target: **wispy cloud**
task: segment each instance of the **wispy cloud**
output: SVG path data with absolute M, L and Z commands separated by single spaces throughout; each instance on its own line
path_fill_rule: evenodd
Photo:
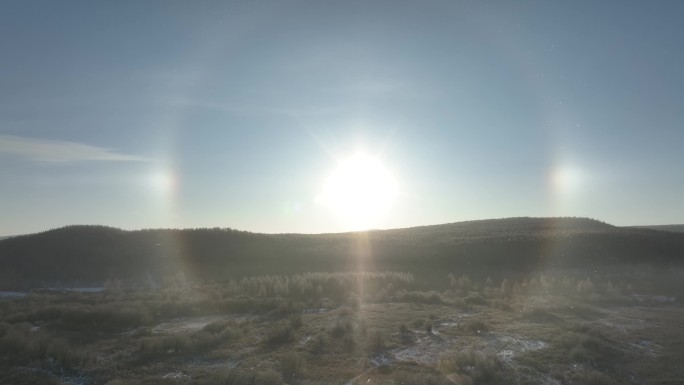
M 0 154 L 7 154 L 21 156 L 36 161 L 62 163 L 71 162 L 94 161 L 150 161 L 143 157 L 121 153 L 114 150 L 75 142 L 45 139 L 37 139 L 8 135 L 0 135 Z

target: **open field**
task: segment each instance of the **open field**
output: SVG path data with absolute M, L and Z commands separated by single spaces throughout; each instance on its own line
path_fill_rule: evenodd
M 427 282 L 417 280 L 411 273 L 311 273 L 288 276 L 249 277 L 222 284 L 195 284 L 179 278 L 172 284 L 156 290 L 109 288 L 102 292 L 35 293 L 0 300 L 2 319 L 0 324 L 1 384 L 357 384 L 678 384 L 684 376 L 684 306 L 671 293 L 637 292 L 633 286 L 581 277 L 538 275 L 519 280 L 479 281 L 464 275 L 449 274 Z

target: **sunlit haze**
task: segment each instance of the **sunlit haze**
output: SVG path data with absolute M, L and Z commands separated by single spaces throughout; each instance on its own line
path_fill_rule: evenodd
M 684 223 L 684 74 L 683 2 L 644 2 L 437 1 L 423 2 L 369 1 L 306 2 L 294 1 L 37 2 L 8 1 L 0 3 L 0 181 L 0 235 L 30 233 L 73 224 L 99 224 L 127 229 L 154 228 L 225 227 L 267 233 L 293 232 L 316 233 L 403 227 L 477 219 L 522 216 L 578 216 L 595 218 L 617 225 Z

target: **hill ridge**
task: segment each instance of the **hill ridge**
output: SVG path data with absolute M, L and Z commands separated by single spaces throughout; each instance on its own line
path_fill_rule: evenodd
M 210 227 L 188 228 L 146 228 L 129 230 L 107 225 L 97 224 L 73 224 L 49 229 L 37 232 L 3 237 L 0 236 L 0 241 L 6 238 L 11 238 L 35 235 L 65 230 L 82 229 L 86 228 L 96 230 L 112 230 L 124 232 L 155 231 L 164 231 L 168 230 L 173 231 L 218 230 L 264 235 L 332 235 L 395 231 L 410 230 L 428 228 L 435 228 L 447 226 L 471 226 L 481 224 L 504 223 L 510 223 L 514 221 L 523 221 L 545 223 L 556 225 L 571 221 L 578 223 L 591 224 L 596 227 L 603 226 L 607 228 L 616 228 L 618 227 L 593 218 L 568 216 L 569 217 L 539 217 L 521 216 L 518 217 L 487 218 L 434 224 L 430 224 L 395 228 L 358 230 L 354 231 L 313 233 L 291 233 L 287 232 L 277 233 L 270 233 L 256 232 L 245 230 L 241 230 L 229 227 Z M 636 228 L 651 228 L 657 226 L 630 226 Z
M 528 272 L 538 268 L 593 267 L 626 264 L 653 264 L 665 266 L 682 263 L 684 256 L 684 234 L 647 229 L 618 227 L 590 218 L 515 217 L 510 218 L 455 222 L 447 224 L 361 232 L 310 234 L 273 234 L 255 233 L 228 228 L 124 230 L 100 225 L 73 225 L 37 233 L 0 240 L 0 289 L 48 286 L 57 282 L 86 285 L 98 285 L 110 278 L 139 282 L 152 279 L 159 281 L 182 272 L 192 279 L 225 280 L 250 275 L 298 273 L 308 271 L 384 270 L 443 273 L 490 267 L 512 271 Z

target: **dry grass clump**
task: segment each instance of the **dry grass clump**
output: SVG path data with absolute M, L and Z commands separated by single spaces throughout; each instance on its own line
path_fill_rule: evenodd
M 515 383 L 511 373 L 507 369 L 505 365 L 500 361 L 494 353 L 491 353 L 470 349 L 446 357 L 442 357 L 439 363 L 439 369 L 444 373 L 456 373 L 469 378 L 473 385 L 483 384 L 494 385 Z
M 207 378 L 195 382 L 199 385 L 279 385 L 284 384 L 283 378 L 281 374 L 275 370 L 266 368 L 257 370 L 243 369 L 236 368 L 236 369 L 221 370 L 213 373 Z
M 4 384 L 23 385 L 41 384 L 42 385 L 60 385 L 64 384 L 45 371 L 36 371 L 25 368 L 14 368 L 12 369 L 0 370 L 0 383 Z
M 431 304 L 442 304 L 446 303 L 445 299 L 443 298 L 441 294 L 433 290 L 428 291 L 398 291 L 394 297 L 395 301 L 404 302 L 409 302 Z
M 151 324 L 153 320 L 150 310 L 145 306 L 138 304 L 128 304 L 108 303 L 94 306 L 84 305 L 74 305 L 63 308 L 59 320 L 60 326 L 68 330 L 79 330 L 115 331 L 129 329 Z
M 268 344 L 273 345 L 281 345 L 293 341 L 295 332 L 295 329 L 292 324 L 286 321 L 280 321 L 273 326 L 267 334 L 265 340 Z
M 202 329 L 190 334 L 174 334 L 166 336 L 147 336 L 139 339 L 139 350 L 142 354 L 147 356 L 164 355 L 178 355 L 203 352 L 207 351 L 227 341 L 235 339 L 238 335 L 236 328 L 232 327 L 230 322 L 218 321 L 207 325 Z
M 542 308 L 533 308 L 526 310 L 522 313 L 520 318 L 526 321 L 537 323 L 553 323 L 561 321 L 559 317 Z
M 486 305 L 489 303 L 488 302 L 480 293 L 476 292 L 471 292 L 464 298 L 464 302 L 469 305 Z
M 418 372 L 403 370 L 397 370 L 392 373 L 390 377 L 394 384 L 428 385 L 452 385 L 452 382 L 448 380 L 445 376 L 439 373 L 422 372 Z
M 467 318 L 460 326 L 460 328 L 465 331 L 471 333 L 477 333 L 486 332 L 490 330 L 490 326 L 486 322 L 481 319 L 477 318 Z
M 310 352 L 314 354 L 320 355 L 326 352 L 330 344 L 330 340 L 327 334 L 323 333 L 324 332 L 320 332 L 311 337 L 310 343 L 307 346 Z
M 383 332 L 377 329 L 372 331 L 368 334 L 367 343 L 368 352 L 377 353 L 381 352 L 387 348 L 387 338 Z
M 334 338 L 341 338 L 352 333 L 353 333 L 353 324 L 351 319 L 347 317 L 342 317 L 337 319 L 334 326 L 330 329 L 329 334 Z
M 279 358 L 279 368 L 280 372 L 284 378 L 288 379 L 300 377 L 303 374 L 306 363 L 305 359 L 295 352 L 288 352 L 283 354 Z
M 576 383 L 586 385 L 617 385 L 618 383 L 610 376 L 602 372 L 592 369 L 585 369 L 571 376 L 573 383 Z
M 42 362 L 47 366 L 54 366 L 64 369 L 78 369 L 83 367 L 91 361 L 91 357 L 86 350 L 77 348 L 63 338 L 53 336 L 41 329 L 34 329 L 30 324 L 24 323 L 10 325 L 3 323 L 0 327 L 0 349 L 7 362 L 17 365 L 25 365 L 37 361 Z

